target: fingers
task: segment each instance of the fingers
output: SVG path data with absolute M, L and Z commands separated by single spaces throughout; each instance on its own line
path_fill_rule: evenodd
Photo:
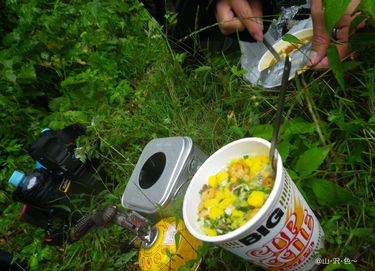
M 337 48 L 340 58 L 341 59 L 343 59 L 350 54 L 351 50 L 348 42 L 349 30 L 349 26 L 345 26 L 347 27 L 338 28 L 338 31 L 336 36 L 337 40 L 336 48 Z M 314 68 L 318 69 L 322 69 L 329 68 L 329 63 L 328 58 L 326 55 L 325 57 L 321 59 L 318 63 L 315 64 Z
M 252 36 L 258 41 L 263 41 L 262 5 L 261 0 L 254 0 L 250 1 L 246 0 L 218 0 L 216 4 L 216 18 L 219 23 L 219 28 L 222 33 L 226 35 L 233 33 L 237 31 L 241 31 L 247 29 L 251 36 Z
M 237 18 L 232 9 L 229 2 L 226 0 L 218 0 L 216 4 L 216 19 L 219 23 L 219 28 L 221 32 L 225 35 L 228 35 L 235 32 L 239 31 L 243 31 L 245 29 L 245 25 Z
M 261 0 L 254 0 L 250 1 L 246 0 L 233 0 L 230 1 L 232 9 L 237 16 L 244 25 L 252 37 L 258 41 L 263 41 L 263 28 L 262 17 L 263 13 Z
M 357 7 L 360 3 L 360 0 L 352 0 L 348 5 L 347 9 L 343 15 L 340 19 L 336 24 L 336 27 L 340 28 L 343 27 L 350 26 L 351 22 L 356 18 L 358 14 L 355 14 L 354 12 Z M 360 23 L 362 24 L 359 24 L 358 28 L 360 28 L 364 26 L 364 23 Z
M 314 33 L 312 41 L 312 49 L 308 59 L 307 66 L 314 66 L 320 62 L 326 55 L 327 50 L 330 43 L 330 37 L 327 32 L 324 21 L 324 16 L 322 4 L 322 0 L 312 0 L 311 3 L 311 14 L 313 25 L 313 33 Z
M 314 66 L 314 68 L 328 68 L 329 66 L 328 59 L 326 55 L 328 47 L 331 41 L 329 36 L 326 30 L 324 22 L 324 18 L 321 0 L 313 0 L 311 3 L 311 13 L 313 22 L 314 32 L 314 36 L 312 42 L 312 50 L 310 54 L 309 59 L 307 64 L 310 66 Z M 341 59 L 345 58 L 351 51 L 348 43 L 350 33 L 349 32 L 351 23 L 357 15 L 353 13 L 359 4 L 361 0 L 352 0 L 349 4 L 347 9 L 343 15 L 337 23 L 335 27 L 338 31 L 335 38 L 337 43 L 336 45 L 340 58 Z M 357 26 L 357 28 L 361 28 L 365 26 L 364 21 Z

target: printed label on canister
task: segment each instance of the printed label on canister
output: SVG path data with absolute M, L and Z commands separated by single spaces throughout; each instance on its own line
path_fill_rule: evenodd
M 199 256 L 197 251 L 202 242 L 191 235 L 187 230 L 182 220 L 180 220 L 176 226 L 176 219 L 172 217 L 164 218 L 157 223 L 155 225 L 159 233 L 155 242 L 151 247 L 145 248 L 142 246 L 139 252 L 139 263 L 141 271 L 167 271 L 190 270 L 196 270 L 196 269 L 200 262 Z M 190 269 L 186 269 L 185 264 L 193 264 Z M 179 242 L 176 243 L 177 233 L 179 237 Z
M 322 230 L 317 219 L 284 169 L 283 176 L 284 179 L 282 192 L 278 201 L 275 205 L 273 209 L 263 223 L 254 230 L 241 237 L 237 240 L 218 244 L 222 247 L 252 262 L 269 270 L 278 270 L 282 271 L 293 270 L 307 270 L 313 267 L 317 251 L 322 247 Z
M 175 237 L 177 230 L 175 225 L 171 224 L 171 226 L 170 224 L 165 232 L 162 244 L 165 245 L 175 245 Z

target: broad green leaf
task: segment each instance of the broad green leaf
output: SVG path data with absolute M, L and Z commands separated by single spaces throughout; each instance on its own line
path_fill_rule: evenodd
M 341 187 L 334 183 L 327 180 L 321 179 L 315 179 L 311 181 L 312 189 L 318 201 L 321 205 L 328 206 L 333 206 L 346 204 L 351 203 L 356 201 L 356 199 L 351 192 L 342 187 Z
M 297 134 L 311 134 L 315 132 L 316 130 L 316 125 L 313 123 L 307 122 L 303 120 L 297 119 L 289 121 L 283 126 L 283 137 L 286 137 Z
M 278 145 L 277 149 L 279 152 L 281 156 L 283 161 L 285 161 L 287 158 L 289 154 L 290 148 L 290 143 L 288 141 L 284 141 L 282 142 Z
M 337 49 L 335 44 L 330 44 L 330 45 L 327 51 L 328 60 L 336 79 L 338 82 L 342 90 L 343 89 L 344 91 L 345 87 L 345 84 L 343 67 L 341 63 L 340 57 Z
M 263 124 L 265 125 L 258 125 L 251 128 L 250 129 L 250 134 L 255 137 L 259 137 L 267 140 L 271 140 L 273 131 L 273 129 L 272 125 L 268 124 Z
M 291 34 L 285 34 L 282 38 L 282 40 L 286 41 L 290 43 L 294 43 L 301 44 L 303 45 L 304 43 L 299 39 L 295 36 Z
M 49 260 L 53 259 L 55 255 L 55 251 L 49 246 L 47 246 L 43 248 L 39 253 L 40 259 L 44 259 Z
M 31 256 L 28 262 L 32 270 L 34 269 L 35 270 L 39 263 L 38 255 L 37 253 L 32 255 Z
M 370 117 L 369 121 L 368 119 L 368 124 L 373 125 L 375 125 L 375 115 L 371 116 L 373 117 Z
M 137 251 L 135 250 L 133 251 L 131 251 L 125 254 L 124 259 L 125 257 L 126 262 L 128 262 L 134 257 L 137 255 Z
M 175 237 L 175 243 L 176 249 L 178 249 L 180 244 L 181 238 L 181 232 L 176 232 Z
M 237 66 L 232 66 L 231 68 L 231 72 L 235 75 L 239 77 L 241 77 L 243 75 L 247 73 L 247 71 L 242 69 L 238 69 Z
M 326 146 L 324 147 L 314 147 L 308 150 L 301 154 L 297 161 L 294 169 L 301 177 L 305 177 L 309 175 L 318 169 L 325 159 L 331 148 L 331 146 Z
M 342 16 L 346 10 L 351 0 L 325 0 L 324 2 L 323 0 L 324 10 L 324 17 L 325 23 L 328 33 L 332 33 L 332 29 Z
M 165 251 L 169 259 L 170 258 L 171 259 L 172 258 L 172 254 L 170 250 L 168 249 L 165 250 Z
M 240 127 L 234 125 L 232 126 L 228 129 L 236 135 L 236 136 L 240 137 L 244 137 L 245 133 Z
M 298 176 L 295 171 L 292 170 L 288 168 L 287 171 L 288 174 L 292 180 L 297 180 L 298 178 Z
M 361 3 L 362 4 L 364 9 L 369 12 L 370 15 L 374 18 L 375 18 L 375 1 L 373 0 L 362 0 Z
M 182 52 L 184 53 L 179 53 L 175 55 L 175 58 L 177 62 L 181 63 L 185 60 L 187 55 L 186 52 Z

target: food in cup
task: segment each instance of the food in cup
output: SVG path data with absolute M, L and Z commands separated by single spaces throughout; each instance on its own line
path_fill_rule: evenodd
M 299 49 L 312 39 L 312 36 L 310 36 L 299 40 L 299 43 L 290 43 L 288 44 L 279 51 L 278 50 L 278 54 L 282 60 L 283 59 L 284 59 L 289 55 L 295 51 Z M 268 67 L 270 67 L 276 63 L 277 61 L 273 56 L 270 62 L 267 66 Z
M 201 201 L 198 206 L 198 222 L 202 231 L 209 236 L 221 235 L 239 228 L 256 215 L 267 199 L 271 192 L 274 182 L 273 170 L 270 164 L 268 156 L 261 155 L 247 156 L 241 158 L 233 159 L 225 168 L 214 175 L 209 176 L 208 183 L 203 186 L 200 192 Z
M 288 38 L 279 40 L 272 44 L 273 48 L 277 51 L 281 58 L 281 59 L 285 59 L 286 56 L 290 56 L 296 51 L 300 50 L 305 53 L 307 51 L 301 48 L 311 41 L 313 34 L 313 28 L 306 28 L 292 33 L 289 33 L 297 39 L 292 39 L 288 40 Z M 274 56 L 267 50 L 259 60 L 257 71 L 261 72 L 273 66 L 276 62 Z M 302 61 L 301 63 L 302 65 L 306 55 L 304 54 L 298 54 L 298 58 L 295 58 L 295 63 Z M 307 70 L 303 66 L 300 71 Z M 292 56 L 292 63 L 294 59 Z

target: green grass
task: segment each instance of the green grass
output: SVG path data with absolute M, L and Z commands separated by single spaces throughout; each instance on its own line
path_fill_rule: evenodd
M 191 138 L 208 155 L 231 141 L 248 136 L 259 136 L 270 140 L 277 101 L 277 93 L 264 91 L 258 87 L 253 87 L 242 79 L 238 55 L 210 55 L 196 66 L 187 66 L 183 55 L 173 52 L 156 25 L 136 2 L 117 3 L 117 1 L 75 1 L 70 4 L 52 1 L 7 1 L 0 6 L 7 11 L 5 19 L 0 25 L 4 37 L 0 45 L 0 102 L 1 106 L 0 171 L 0 248 L 13 252 L 17 259 L 28 261 L 31 270 L 138 270 L 136 251 L 122 253 L 118 248 L 130 234 L 117 226 L 91 233 L 78 242 L 60 248 L 44 246 L 42 242 L 43 232 L 17 220 L 21 204 L 14 202 L 11 196 L 13 189 L 6 181 L 14 169 L 32 170 L 33 162 L 26 152 L 26 147 L 45 126 L 57 129 L 78 121 L 87 126 L 89 135 L 80 138 L 81 155 L 101 157 L 112 177 L 107 193 L 97 200 L 109 204 L 120 205 L 121 195 L 144 146 L 153 138 L 184 135 Z M 359 64 L 346 64 L 345 89 L 341 88 L 331 71 L 320 72 L 308 71 L 290 83 L 280 137 L 279 148 L 286 168 L 316 214 L 325 232 L 325 244 L 324 257 L 356 260 L 350 265 L 346 265 L 347 270 L 371 270 L 375 268 L 374 237 L 375 211 L 374 194 L 375 106 L 375 67 L 371 57 L 372 47 L 362 43 Z M 202 251 L 208 270 L 257 270 L 257 268 L 220 248 L 206 244 Z M 94 141 L 101 140 L 100 154 L 95 148 Z M 325 191 L 332 191 L 337 197 L 332 197 Z

